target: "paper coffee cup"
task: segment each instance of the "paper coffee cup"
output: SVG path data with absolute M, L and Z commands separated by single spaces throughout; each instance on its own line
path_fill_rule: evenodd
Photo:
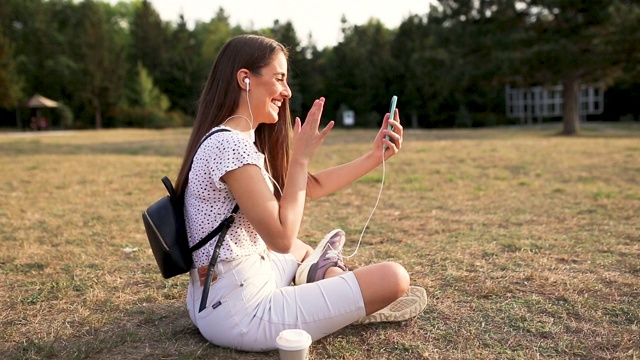
M 288 329 L 288 330 L 281 331 L 276 340 L 276 345 L 279 351 L 280 360 L 307 360 L 309 356 L 309 347 L 312 342 L 311 336 L 305 331 L 301 329 Z

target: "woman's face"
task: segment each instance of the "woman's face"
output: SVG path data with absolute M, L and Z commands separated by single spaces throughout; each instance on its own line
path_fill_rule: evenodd
M 292 96 L 291 91 L 287 83 L 287 61 L 284 54 L 280 52 L 274 56 L 273 61 L 261 70 L 262 75 L 250 74 L 250 84 L 249 97 L 255 125 L 261 123 L 277 123 L 279 110 L 285 98 L 289 98 Z

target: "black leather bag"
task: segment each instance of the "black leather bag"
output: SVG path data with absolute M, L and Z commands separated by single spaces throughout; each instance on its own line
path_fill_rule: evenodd
M 193 264 L 192 253 L 203 247 L 217 235 L 221 234 L 216 245 L 217 251 L 224 240 L 224 235 L 233 222 L 238 209 L 237 204 L 228 218 L 219 224 L 215 229 L 193 246 L 189 248 L 184 215 L 184 199 L 178 196 L 169 178 L 164 176 L 162 182 L 167 190 L 168 194 L 151 205 L 142 213 L 142 217 L 147 236 L 155 259 L 162 275 L 165 279 L 186 273 L 190 270 Z M 221 131 L 230 131 L 225 129 L 219 129 L 209 134 L 201 141 L 200 145 L 210 136 Z

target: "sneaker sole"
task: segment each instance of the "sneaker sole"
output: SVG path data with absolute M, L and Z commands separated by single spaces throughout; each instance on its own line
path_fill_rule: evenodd
M 300 264 L 296 272 L 295 281 L 295 285 L 300 285 L 308 282 L 308 279 L 307 279 L 311 266 L 317 262 L 322 254 L 327 243 L 336 233 L 345 231 L 339 229 L 335 229 L 330 232 L 319 242 L 314 251 L 311 255 Z
M 356 321 L 352 324 L 359 325 L 380 322 L 395 322 L 407 320 L 417 316 L 426 308 L 427 302 L 427 297 L 426 290 L 417 286 L 411 286 L 406 294 L 383 309 L 375 313 Z

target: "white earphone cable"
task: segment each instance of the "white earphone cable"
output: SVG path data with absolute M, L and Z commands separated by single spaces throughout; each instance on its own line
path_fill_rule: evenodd
M 250 103 L 249 96 L 249 83 L 246 78 L 245 80 L 245 84 L 247 84 L 246 91 L 246 97 L 250 115 L 251 117 L 251 128 L 253 131 L 253 115 Z M 279 185 L 267 170 L 267 175 L 268 175 L 272 182 L 277 188 L 282 197 L 283 192 Z
M 249 98 L 249 84 L 247 83 L 246 93 L 246 97 L 249 110 L 249 111 L 251 118 L 251 124 L 252 126 L 251 130 L 253 130 L 253 123 L 254 119 L 250 103 Z
M 250 137 L 252 141 L 255 141 L 254 136 L 254 131 L 253 127 L 254 119 L 252 111 L 249 100 L 249 87 L 247 81 L 244 82 L 247 83 L 246 95 L 249 111 L 251 118 L 252 119 L 250 119 L 245 116 L 237 114 L 229 117 L 221 124 L 224 125 L 231 119 L 234 118 L 241 118 L 245 119 L 250 126 L 249 131 L 252 135 Z
M 361 243 L 362 239 L 370 221 L 377 207 L 380 200 L 384 185 L 386 172 L 385 159 L 384 154 L 385 148 L 383 145 L 382 156 L 382 178 L 378 195 L 374 206 L 363 228 L 359 238 L 355 249 L 351 255 L 345 256 L 343 254 L 343 258 L 350 258 L 354 256 L 357 252 Z

